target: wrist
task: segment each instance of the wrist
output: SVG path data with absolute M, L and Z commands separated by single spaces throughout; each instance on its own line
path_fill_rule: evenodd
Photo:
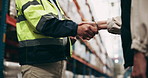
M 94 21 L 95 24 L 97 28 L 97 30 L 100 30 L 101 29 L 98 22 Z
M 145 57 L 145 53 L 143 52 L 137 51 L 139 50 L 134 50 L 134 56 L 141 56 Z
M 105 29 L 107 29 L 107 21 L 100 21 L 96 22 L 97 25 L 98 26 L 98 30 Z
M 134 62 L 138 61 L 138 60 L 142 62 L 142 61 L 146 61 L 146 58 L 145 53 L 141 52 L 135 50 L 134 55 Z

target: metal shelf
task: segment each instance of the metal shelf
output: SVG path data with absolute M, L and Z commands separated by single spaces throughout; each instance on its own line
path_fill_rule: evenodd
M 103 71 L 100 70 L 93 65 L 89 63 L 81 58 L 77 56 L 73 53 L 72 58 L 73 58 L 84 64 L 93 69 L 94 69 L 99 72 L 103 74 L 104 74 Z
M 6 28 L 6 14 L 8 10 L 8 0 L 1 0 L 0 7 L 2 4 L 2 11 L 1 9 L 0 20 L 1 18 L 0 23 L 0 78 L 1 78 L 5 77 L 3 76 L 3 72 L 4 66 L 3 67 L 4 54 L 5 46 L 5 42 L 6 34 L 5 36 Z
M 105 73 L 101 70 L 95 66 L 89 63 L 78 56 L 73 53 L 72 58 L 78 61 L 83 64 L 92 69 L 98 73 L 97 76 L 101 77 L 101 76 L 105 77 L 110 78 L 111 76 Z
M 104 64 L 100 57 L 98 56 L 96 52 L 90 45 L 87 41 L 80 39 L 86 46 L 88 49 L 89 47 L 89 49 L 100 61 L 100 62 L 110 70 L 111 70 L 107 64 Z
M 100 61 L 101 63 L 107 67 L 107 70 L 108 68 L 111 72 L 112 71 L 107 64 L 104 64 L 100 57 L 97 55 L 96 51 L 93 50 L 93 49 L 87 41 L 83 40 L 80 38 L 81 41 L 85 44 L 87 48 L 89 48 L 90 51 L 95 55 L 96 55 L 96 56 Z M 77 11 L 81 17 L 82 21 L 87 21 L 87 18 L 86 20 L 81 10 L 80 6 L 77 1 L 78 0 L 73 0 L 73 1 L 75 4 L 77 8 Z M 87 0 L 86 1 L 86 3 L 89 9 L 90 13 L 92 16 L 92 21 L 94 21 L 94 18 L 92 12 L 90 8 L 90 5 L 89 5 Z
M 102 73 L 104 72 L 100 70 L 93 65 L 91 64 L 79 57 L 74 54 L 73 53 L 72 58 L 74 58 L 76 60 L 89 67 L 92 69 L 96 70 L 98 72 L 103 75 L 107 75 L 104 73 Z M 108 69 L 109 67 L 105 64 L 104 64 L 100 58 L 93 49 L 87 41 L 83 40 L 81 40 L 92 53 L 96 55 L 96 57 L 100 60 L 102 64 L 106 66 Z M 7 17 L 7 21 L 6 19 L 7 24 L 12 25 L 10 26 L 16 27 L 16 19 L 13 18 L 8 15 L 5 17 Z M 6 43 L 13 46 L 18 47 L 19 45 L 17 44 L 19 43 L 11 40 L 6 39 Z
M 6 44 L 8 44 L 15 47 L 19 47 L 19 46 L 18 42 L 17 42 L 10 40 L 6 39 Z
M 12 25 L 10 26 L 16 27 L 16 19 L 15 19 L 11 17 L 7 14 L 6 17 L 6 23 Z

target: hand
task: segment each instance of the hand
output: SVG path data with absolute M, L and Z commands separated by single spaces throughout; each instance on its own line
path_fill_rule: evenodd
M 107 29 L 107 21 L 100 21 L 96 22 L 84 22 L 80 24 L 89 24 L 93 26 L 97 26 L 98 31 L 99 30 L 103 29 Z
M 144 54 L 140 52 L 136 52 L 138 53 L 135 53 L 134 58 L 134 64 L 132 74 L 132 78 L 146 78 L 146 67 L 147 63 L 146 65 L 146 59 Z
M 89 23 L 82 23 L 80 24 L 79 24 L 77 32 L 78 36 L 82 38 L 82 39 L 86 39 L 89 40 L 95 36 L 96 33 L 97 35 L 98 31 L 97 27 Z

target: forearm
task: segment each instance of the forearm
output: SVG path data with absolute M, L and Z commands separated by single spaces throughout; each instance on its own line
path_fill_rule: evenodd
M 98 25 L 99 30 L 106 29 L 107 29 L 109 33 L 116 34 L 120 34 L 121 32 L 121 18 L 119 15 L 118 17 L 114 17 L 105 21 L 99 21 L 95 23 Z
M 146 17 L 148 12 L 148 10 L 144 8 L 148 7 L 147 6 L 148 1 L 146 0 L 133 0 L 132 2 L 131 17 L 131 27 L 132 39 L 132 43 L 131 47 L 134 51 L 135 49 L 134 58 L 134 67 L 132 73 L 132 77 L 135 78 L 146 78 L 146 71 L 147 65 L 146 56 L 148 53 L 148 24 L 147 22 L 148 18 Z
M 133 1 L 133 6 L 132 6 L 133 8 L 131 10 L 131 27 L 132 39 L 132 43 L 131 48 L 143 53 L 146 55 L 148 55 L 148 21 L 147 23 L 148 18 L 146 16 L 148 12 L 148 10 L 145 10 L 144 7 L 146 8 L 146 3 L 140 0 L 141 1 Z
M 49 20 L 43 25 L 43 26 L 41 30 L 40 31 L 41 33 L 47 36 L 56 37 L 63 37 L 72 36 L 76 36 L 77 33 L 77 29 L 78 25 L 74 22 L 70 20 L 61 20 L 54 18 Z

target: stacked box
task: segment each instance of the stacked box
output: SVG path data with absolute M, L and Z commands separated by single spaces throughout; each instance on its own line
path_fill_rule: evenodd
M 74 74 L 70 71 L 67 71 L 66 69 L 65 74 L 65 78 L 73 78 Z
M 4 76 L 6 78 L 21 78 L 22 77 L 21 74 L 21 69 L 19 63 L 14 62 L 4 61 L 4 72 L 3 70 Z
M 72 0 L 59 0 L 59 3 L 62 8 L 68 17 L 75 22 L 78 23 L 82 22 L 81 17 L 77 11 L 77 10 L 76 6 Z
M 9 12 L 10 16 L 15 17 L 16 17 L 17 13 L 16 9 L 15 0 L 10 0 L 10 9 L 9 7 L 10 14 Z
M 84 59 L 85 57 L 86 48 L 85 45 L 81 44 L 79 40 L 77 40 L 74 45 L 74 51 L 77 56 L 79 56 Z
M 86 4 L 86 0 L 77 0 L 78 3 L 80 7 L 80 9 L 84 17 L 87 21 L 92 21 L 92 17 L 90 13 L 88 5 Z M 86 9 L 83 9 L 84 8 Z

